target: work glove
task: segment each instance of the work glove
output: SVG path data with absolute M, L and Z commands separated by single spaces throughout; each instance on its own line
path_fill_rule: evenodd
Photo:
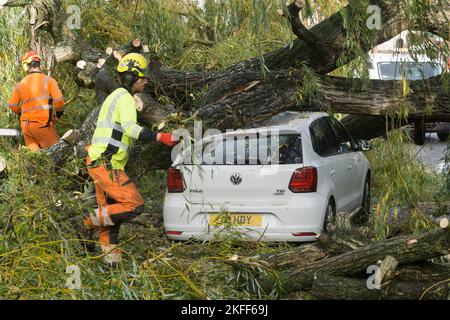
M 172 147 L 178 144 L 178 139 L 171 133 L 160 133 L 160 137 L 159 141 L 162 143 Z

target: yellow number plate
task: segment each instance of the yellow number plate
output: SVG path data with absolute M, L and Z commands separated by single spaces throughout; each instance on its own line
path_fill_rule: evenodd
M 209 224 L 212 226 L 219 226 L 227 224 L 238 226 L 262 226 L 262 214 L 232 214 L 228 215 L 224 214 L 210 214 L 209 219 Z

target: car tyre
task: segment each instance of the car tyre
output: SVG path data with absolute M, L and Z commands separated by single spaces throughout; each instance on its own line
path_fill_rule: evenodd
M 335 224 L 336 216 L 336 212 L 335 205 L 333 199 L 330 199 L 327 205 L 323 227 L 323 232 L 325 233 L 329 233 L 332 231 L 331 229 L 334 224 Z
M 357 225 L 361 225 L 368 222 L 370 214 L 371 202 L 371 183 L 370 174 L 368 173 L 365 180 L 362 200 L 361 207 L 361 208 L 351 219 L 351 223 Z

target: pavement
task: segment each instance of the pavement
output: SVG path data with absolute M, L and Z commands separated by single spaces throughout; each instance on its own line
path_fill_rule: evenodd
M 422 146 L 413 145 L 417 154 L 416 156 L 418 160 L 428 167 L 438 172 L 442 172 L 445 164 L 444 159 L 447 146 L 448 142 L 443 142 L 439 141 L 436 133 L 427 133 L 426 136 L 425 144 Z

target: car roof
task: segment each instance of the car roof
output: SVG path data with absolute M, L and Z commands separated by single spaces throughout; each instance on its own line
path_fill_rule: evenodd
M 268 121 L 267 126 L 256 129 L 269 129 L 267 128 L 274 129 L 297 129 L 302 126 L 308 126 L 314 121 L 318 119 L 329 115 L 324 112 L 296 112 L 288 111 L 275 116 L 272 119 Z
M 272 130 L 287 131 L 296 131 L 298 132 L 302 129 L 300 128 L 309 126 L 312 122 L 321 117 L 328 116 L 328 114 L 324 112 L 284 112 L 280 114 L 275 116 L 267 122 L 266 126 L 259 127 L 255 128 L 243 129 L 237 129 L 233 131 L 228 132 L 219 134 L 225 136 L 240 135 L 256 133 L 262 131 Z

